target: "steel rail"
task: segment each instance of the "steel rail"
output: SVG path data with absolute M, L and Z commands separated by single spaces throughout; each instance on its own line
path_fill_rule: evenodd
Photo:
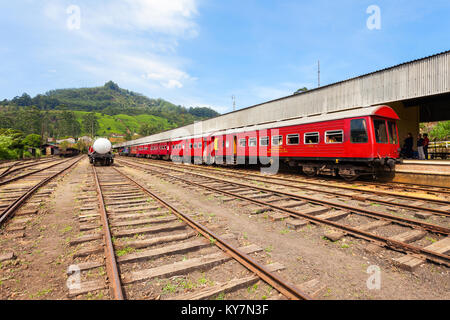
M 264 206 L 270 207 L 274 209 L 288 213 L 292 216 L 304 218 L 309 221 L 327 225 L 343 230 L 347 233 L 360 238 L 397 250 L 404 252 L 409 252 L 422 255 L 425 258 L 433 262 L 450 266 L 450 256 L 431 251 L 399 241 L 393 240 L 389 238 L 380 236 L 364 231 L 351 227 L 330 221 L 282 207 L 254 199 L 249 198 L 211 187 L 181 178 L 165 173 L 157 172 L 160 174 L 168 176 L 192 185 L 208 189 L 212 191 L 221 193 Z M 296 197 L 296 195 L 275 191 L 269 189 L 250 186 L 243 184 L 226 181 L 215 178 L 210 178 L 219 181 L 253 188 L 274 193 L 284 194 L 291 197 Z M 355 209 L 350 210 L 354 211 Z
M 342 209 L 372 217 L 374 216 L 385 219 L 414 228 L 419 227 L 429 231 L 443 234 L 450 235 L 450 229 L 432 224 L 427 223 L 406 218 L 397 217 L 389 214 L 386 214 L 371 210 L 362 208 L 356 208 L 352 206 L 344 204 L 336 203 L 330 201 L 317 199 L 306 196 L 283 191 L 275 190 L 277 191 L 271 189 L 248 184 L 227 180 L 196 173 L 188 172 L 188 174 L 223 182 L 233 184 L 244 187 L 251 188 L 271 193 L 283 195 L 289 197 L 308 201 L 312 203 Z M 160 166 L 152 164 L 144 164 L 144 166 L 153 166 L 161 169 Z M 187 173 L 179 169 L 171 168 L 171 170 L 183 173 Z
M 18 164 L 16 163 L 14 163 L 10 166 L 0 174 L 0 178 L 2 178 L 8 174 L 8 171 L 9 173 L 12 169 L 13 168 Z
M 306 300 L 311 300 L 311 297 L 297 288 L 288 284 L 275 274 L 272 273 L 263 266 L 246 254 L 235 248 L 234 247 L 204 226 L 199 224 L 170 204 L 144 186 L 133 179 L 116 168 L 113 168 L 120 174 L 129 180 L 164 206 L 168 208 L 176 215 L 204 237 L 208 239 L 214 239 L 217 246 L 227 253 L 233 258 L 250 270 L 256 274 L 263 280 L 288 298 L 293 300 L 297 300 L 301 299 Z
M 92 166 L 92 168 L 95 180 L 98 198 L 98 200 L 100 207 L 100 214 L 103 227 L 105 246 L 106 267 L 110 285 L 110 289 L 114 300 L 124 300 L 124 294 L 123 296 L 122 286 L 118 270 L 110 229 L 106 211 L 104 199 L 102 191 L 95 166 Z
M 393 196 L 401 198 L 425 201 L 435 203 L 448 205 L 450 202 L 446 200 L 423 198 L 419 196 L 397 194 L 393 194 L 387 191 L 377 190 L 369 190 L 362 188 L 353 187 L 333 184 L 333 185 L 323 183 L 315 181 L 309 181 L 313 179 L 299 180 L 283 177 L 266 176 L 245 172 L 246 176 L 258 178 L 275 180 L 296 183 L 307 184 L 346 190 L 365 192 L 383 196 Z M 195 168 L 199 170 L 215 172 L 219 171 L 224 172 L 227 174 L 243 174 L 235 170 L 228 170 L 220 168 L 216 169 L 213 169 L 209 167 L 203 167 L 198 165 L 194 165 Z M 371 201 L 378 202 L 387 203 L 387 204 L 414 208 L 414 206 L 403 204 L 397 204 L 382 200 L 370 199 Z M 450 213 L 439 209 L 427 208 L 425 209 L 444 215 L 450 216 Z M 312 191 L 317 191 L 327 193 L 334 193 L 333 191 L 317 190 L 312 188 L 308 188 Z M 381 184 L 362 182 L 376 186 L 384 186 Z M 348 195 L 343 194 L 341 195 L 349 197 Z M 432 191 L 436 193 L 441 191 Z M 177 165 L 169 165 L 174 167 Z M 296 186 L 289 186 L 292 187 Z
M 344 193 L 340 193 L 335 191 L 319 190 L 305 186 L 299 186 L 291 185 L 279 182 L 274 182 L 261 179 L 271 179 L 275 180 L 288 181 L 293 183 L 297 183 L 307 184 L 304 182 L 299 182 L 294 180 L 282 178 L 262 177 L 254 178 L 252 177 L 258 175 L 245 173 L 246 176 L 250 176 L 252 181 L 260 182 L 265 183 L 270 183 L 281 186 L 285 186 L 285 187 L 311 191 L 336 195 L 349 198 L 353 198 L 353 195 L 348 195 Z M 425 211 L 428 211 L 439 215 L 446 216 L 450 217 L 450 212 L 437 208 L 420 207 L 416 205 L 410 204 L 401 204 L 390 201 L 375 199 L 369 196 L 367 200 L 374 202 L 386 204 L 393 206 L 408 208 Z M 424 201 L 437 203 L 444 204 L 450 204 L 450 202 L 448 201 L 432 199 L 421 199 Z M 239 178 L 241 177 L 237 177 L 238 173 L 234 173 L 224 172 L 224 170 L 220 170 L 222 175 L 232 177 Z M 350 188 L 350 190 L 358 191 L 377 194 L 379 191 L 371 191 L 367 190 L 355 189 Z M 217 172 L 211 169 L 195 167 L 195 169 L 200 171 L 207 172 Z M 155 166 L 168 167 L 163 165 L 157 164 L 146 164 Z M 394 195 L 390 194 L 391 196 L 398 197 L 405 197 L 400 195 Z M 320 184 L 320 186 L 327 186 L 324 184 Z M 336 186 L 328 186 L 332 188 Z M 184 168 L 178 168 L 181 170 Z
M 34 194 L 35 191 L 45 185 L 51 180 L 69 169 L 79 162 L 82 158 L 80 158 L 73 162 L 72 164 L 51 176 L 46 178 L 31 188 L 18 198 L 10 205 L 0 214 L 0 226 L 10 218 L 14 215 L 15 211 L 20 208 L 25 201 Z M 71 160 L 70 158 L 67 162 Z M 66 162 L 61 162 L 61 164 Z

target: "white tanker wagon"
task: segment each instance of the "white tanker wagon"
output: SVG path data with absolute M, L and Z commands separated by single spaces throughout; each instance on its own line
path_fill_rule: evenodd
M 114 156 L 112 152 L 112 147 L 111 143 L 108 139 L 102 138 L 98 138 L 100 139 L 95 140 L 94 144 L 89 148 L 89 152 L 88 154 L 90 162 L 95 165 L 98 164 L 105 165 L 109 165 L 113 164 L 114 160 Z

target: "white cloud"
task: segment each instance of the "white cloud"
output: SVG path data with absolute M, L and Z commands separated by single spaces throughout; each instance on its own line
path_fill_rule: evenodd
M 170 80 L 165 84 L 164 85 L 165 87 L 170 89 L 175 88 L 181 88 L 183 87 L 182 83 L 177 80 L 172 79 Z
M 81 30 L 71 31 L 66 29 L 66 20 L 68 16 L 65 8 L 60 1 L 52 0 L 46 0 L 43 11 L 46 18 L 67 33 L 66 37 L 71 37 L 72 43 L 71 47 L 46 48 L 54 51 L 59 57 L 77 65 L 81 69 L 102 80 L 109 80 L 120 81 L 123 86 L 133 83 L 139 83 L 141 87 L 156 89 L 178 89 L 183 87 L 186 82 L 197 80 L 184 71 L 186 60 L 176 54 L 179 40 L 194 37 L 198 34 L 198 28 L 194 20 L 198 14 L 196 0 L 171 0 L 167 1 L 153 0 L 125 0 L 93 1 L 81 0 L 76 2 L 81 11 Z

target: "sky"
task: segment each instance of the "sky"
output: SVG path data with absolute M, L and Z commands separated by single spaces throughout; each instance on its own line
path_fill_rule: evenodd
M 320 82 L 322 86 L 398 64 L 442 52 L 450 49 L 450 2 L 437 0 L 422 1 L 410 0 L 367 1 L 363 0 L 325 1 L 276 0 L 77 0 L 0 0 L 0 100 L 13 98 L 25 92 L 33 96 L 55 89 L 101 86 L 109 80 L 116 82 L 120 87 L 140 93 L 152 98 L 162 98 L 175 104 L 190 107 L 210 107 L 221 113 L 232 111 L 232 95 L 238 109 L 286 96 L 303 87 L 310 89 L 318 87 L 317 63 L 320 59 Z

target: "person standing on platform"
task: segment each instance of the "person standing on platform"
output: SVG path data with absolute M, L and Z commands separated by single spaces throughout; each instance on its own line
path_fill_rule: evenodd
M 419 133 L 417 142 L 418 152 L 418 156 L 419 160 L 425 160 L 424 149 L 423 150 L 424 142 L 424 138 L 423 140 L 421 133 L 420 135 Z
M 408 133 L 408 135 L 406 139 L 404 141 L 404 145 L 403 150 L 404 148 L 404 152 L 403 152 L 406 158 L 412 158 L 413 154 L 413 141 L 412 134 L 410 133 Z
M 430 159 L 428 157 L 428 153 L 429 141 L 428 134 L 424 134 L 423 137 L 424 135 L 424 140 L 423 151 L 424 149 L 425 160 L 426 160 Z

